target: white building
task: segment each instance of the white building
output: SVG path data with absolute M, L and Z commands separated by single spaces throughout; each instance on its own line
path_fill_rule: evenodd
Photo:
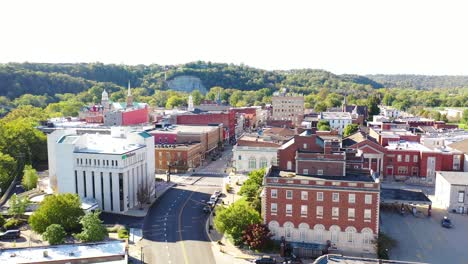
M 460 213 L 468 213 L 468 172 L 460 172 L 438 171 L 436 176 L 435 195 L 436 200 L 445 208 L 449 210 L 455 210 Z
M 233 165 L 237 172 L 249 172 L 256 169 L 265 168 L 272 165 L 277 165 L 277 151 L 281 144 L 281 143 L 272 141 L 269 137 L 258 137 L 255 135 L 245 135 L 238 139 L 237 144 L 233 148 Z
M 48 135 L 48 148 L 50 183 L 51 188 L 57 193 L 76 193 L 83 198 L 91 198 L 97 201 L 101 210 L 111 212 L 124 212 L 133 207 L 138 205 L 137 194 L 139 188 L 146 188 L 154 196 L 154 177 L 155 171 L 154 138 L 146 132 L 130 132 L 128 128 L 112 127 L 109 134 L 77 134 L 75 129 L 57 130 Z
M 383 105 L 379 106 L 380 110 L 380 115 L 381 115 L 388 118 L 397 118 L 401 116 L 403 114 L 397 109 L 392 107 L 386 106 L 381 106 Z
M 281 120 L 292 121 L 293 124 L 299 125 L 302 121 L 304 113 L 304 96 L 272 96 L 272 120 Z
M 330 127 L 332 130 L 336 130 L 341 134 L 343 133 L 344 129 L 347 125 L 352 124 L 352 117 L 350 113 L 346 112 L 322 112 L 319 116 L 319 120 L 325 120 L 329 122 Z

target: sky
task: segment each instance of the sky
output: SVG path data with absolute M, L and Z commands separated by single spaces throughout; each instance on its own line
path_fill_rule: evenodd
M 97 62 L 123 64 L 179 64 L 199 60 L 247 65 L 268 70 L 307 68 L 328 70 L 334 73 L 369 74 L 417 74 L 440 75 L 468 75 L 468 1 L 433 0 L 305 0 L 264 1 L 260 0 L 215 0 L 211 1 L 199 0 L 184 1 L 176 0 L 156 1 L 135 0 L 131 1 L 83 0 L 54 0 L 0 0 L 0 63 L 13 62 Z

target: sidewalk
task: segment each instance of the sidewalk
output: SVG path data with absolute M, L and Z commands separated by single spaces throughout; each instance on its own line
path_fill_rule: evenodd
M 156 200 L 164 194 L 164 193 L 175 185 L 175 183 L 171 182 L 158 182 L 156 185 L 156 198 L 152 197 L 150 203 L 148 204 L 143 204 L 141 210 L 139 206 L 130 209 L 123 213 L 115 213 L 118 214 L 136 217 L 144 217 L 148 214 L 149 209 Z

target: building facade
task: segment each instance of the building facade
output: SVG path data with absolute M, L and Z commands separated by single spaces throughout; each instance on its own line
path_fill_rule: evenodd
M 353 120 L 351 114 L 347 112 L 322 112 L 319 116 L 319 120 L 323 120 L 328 121 L 331 129 L 334 130 L 338 131 L 339 134 L 343 134 L 344 129 L 347 125 L 352 124 Z
M 254 135 L 243 135 L 237 142 L 232 151 L 233 153 L 233 165 L 237 172 L 250 172 L 250 171 L 271 166 L 277 166 L 277 151 L 281 144 L 267 139 L 258 137 Z
M 159 144 L 155 146 L 155 162 L 156 172 L 163 173 L 170 171 L 176 173 L 180 173 L 189 171 L 200 166 L 204 156 L 201 147 L 201 143 L 193 143 L 189 144 Z
M 143 189 L 151 195 L 154 195 L 154 177 L 155 171 L 154 140 L 152 136 L 145 132 L 133 132 L 121 127 L 112 127 L 110 134 L 77 134 L 74 129 L 62 130 L 57 130 L 48 135 L 48 149 L 50 181 L 50 185 L 55 192 L 62 193 L 76 193 L 82 198 L 91 198 L 97 200 L 100 210 L 110 212 L 123 212 L 138 205 L 137 192 Z
M 435 197 L 439 204 L 440 204 L 446 209 L 450 210 L 454 210 L 459 213 L 468 213 L 468 172 L 456 172 L 438 171 L 436 176 L 435 193 Z
M 304 96 L 296 96 L 278 95 L 276 96 L 272 96 L 272 112 L 271 119 L 273 120 L 286 121 L 290 121 L 297 126 L 301 124 L 303 118 L 304 112 Z

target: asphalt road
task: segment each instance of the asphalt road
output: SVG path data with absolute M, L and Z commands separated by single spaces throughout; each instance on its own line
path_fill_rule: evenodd
M 168 191 L 153 205 L 144 221 L 143 230 L 144 241 L 142 241 L 145 263 L 206 263 L 210 264 L 215 262 L 211 249 L 211 245 L 205 231 L 205 224 L 208 216 L 202 211 L 204 205 L 201 201 L 206 201 L 215 190 L 220 188 L 208 186 L 187 185 L 185 186 L 177 186 Z

